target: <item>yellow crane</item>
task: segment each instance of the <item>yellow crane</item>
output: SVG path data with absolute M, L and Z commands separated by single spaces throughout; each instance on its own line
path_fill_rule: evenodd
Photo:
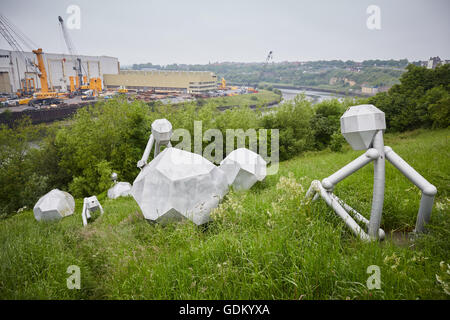
M 40 80 L 41 90 L 36 92 L 29 92 L 29 79 L 24 79 L 19 83 L 24 84 L 18 93 L 22 96 L 31 94 L 36 98 L 46 98 L 63 96 L 65 95 L 49 91 L 47 75 L 43 58 L 43 54 L 42 47 L 32 51 L 36 56 L 38 64 L 34 63 L 29 57 L 27 57 L 20 43 L 21 42 L 27 47 L 32 48 L 29 44 L 30 40 L 21 32 L 4 16 L 0 14 L 0 33 L 10 45 L 13 50 L 17 51 L 24 61 L 27 69 L 29 67 L 37 73 Z M 25 101 L 18 101 L 21 104 L 30 102 L 28 97 Z M 22 94 L 26 92 L 28 94 Z
M 226 81 L 222 76 L 221 83 L 221 84 L 218 88 L 218 89 L 225 90 L 226 88 Z
M 41 90 L 37 92 L 34 93 L 34 97 L 40 99 L 49 98 L 62 97 L 67 96 L 63 93 L 59 93 L 55 92 L 49 90 L 47 74 L 43 58 L 43 53 L 42 48 L 38 48 L 38 49 L 31 51 L 36 55 L 37 61 L 37 65 L 35 64 L 39 70 L 39 74 L 38 74 L 40 81 L 41 86 Z

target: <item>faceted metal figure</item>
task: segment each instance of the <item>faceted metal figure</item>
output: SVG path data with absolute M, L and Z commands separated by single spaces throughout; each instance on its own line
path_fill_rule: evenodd
M 97 196 L 90 196 L 92 197 L 88 197 L 84 198 L 82 213 L 82 215 L 83 225 L 86 226 L 88 222 L 88 219 L 92 219 L 90 213 L 100 209 L 100 213 L 103 215 L 104 211 L 100 203 L 96 197 Z
M 206 223 L 210 220 L 210 211 L 217 206 L 220 200 L 228 190 L 228 183 L 224 172 L 202 156 L 175 148 L 166 148 L 147 165 L 141 171 L 133 183 L 131 193 L 141 209 L 145 218 L 149 220 L 164 224 L 170 221 L 188 219 L 199 225 Z
M 142 158 L 138 162 L 136 166 L 142 170 L 147 164 L 148 159 L 152 148 L 155 142 L 154 159 L 158 155 L 161 150 L 161 146 L 166 145 L 164 146 L 171 147 L 170 141 L 172 134 L 172 126 L 170 122 L 166 119 L 157 119 L 152 123 L 151 128 L 152 132 L 149 139 L 143 154 Z
M 359 105 L 348 108 L 341 118 L 341 132 L 354 150 L 367 150 L 365 153 L 322 181 L 314 180 L 311 185 L 306 195 L 316 200 L 318 196 L 322 197 L 325 201 L 345 222 L 349 228 L 363 240 L 383 239 L 385 235 L 384 231 L 380 228 L 384 198 L 385 178 L 385 158 L 389 161 L 414 184 L 423 192 L 416 222 L 415 232 L 420 233 L 424 231 L 424 227 L 430 218 L 434 200 L 437 189 L 424 178 L 389 147 L 384 145 L 383 132 L 386 128 L 384 113 L 372 105 Z M 333 189 L 336 184 L 372 161 L 374 161 L 374 181 L 372 205 L 370 220 L 368 220 L 332 193 Z M 356 220 L 366 225 L 368 233 L 363 230 L 348 213 L 353 213 Z
M 37 221 L 46 220 L 58 220 L 74 213 L 75 206 L 75 202 L 73 197 L 69 193 L 62 191 L 58 189 L 54 189 L 49 192 L 40 198 L 33 208 L 34 215 Z
M 122 196 L 129 196 L 131 191 L 131 184 L 127 182 L 117 182 L 117 177 L 118 179 L 117 173 L 113 172 L 111 175 L 111 179 L 112 179 L 114 183 L 113 187 L 110 188 L 107 193 L 108 198 L 113 199 L 115 199 Z
M 220 167 L 226 174 L 230 186 L 231 184 L 235 190 L 248 190 L 258 181 L 262 181 L 266 175 L 266 161 L 258 154 L 246 148 L 240 148 L 233 151 L 220 163 Z

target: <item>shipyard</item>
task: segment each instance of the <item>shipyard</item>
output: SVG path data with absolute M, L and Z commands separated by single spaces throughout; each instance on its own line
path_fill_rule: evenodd
M 75 111 L 78 107 L 92 104 L 101 99 L 109 99 L 116 95 L 123 95 L 131 99 L 141 100 L 145 102 L 160 101 L 165 104 L 187 102 L 200 98 L 205 98 L 257 93 L 257 88 L 242 86 L 227 86 L 225 78 L 218 79 L 214 73 L 209 71 L 157 70 L 121 70 L 120 63 L 118 57 L 80 55 L 76 53 L 74 44 L 61 16 L 58 19 L 67 49 L 67 53 L 55 53 L 45 52 L 42 48 L 38 48 L 24 52 L 22 42 L 28 47 L 33 47 L 32 43 L 7 17 L 0 15 L 0 32 L 13 50 L 0 49 L 0 95 L 1 111 L 21 112 L 30 111 L 45 109 L 62 109 Z M 65 112 L 61 110 L 55 118 L 51 117 L 49 121 L 70 115 L 71 111 Z

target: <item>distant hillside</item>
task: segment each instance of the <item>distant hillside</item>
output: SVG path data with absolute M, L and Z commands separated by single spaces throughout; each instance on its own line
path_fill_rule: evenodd
M 280 62 L 267 64 L 261 63 L 240 63 L 228 62 L 199 65 L 174 64 L 165 66 L 155 65 L 151 63 L 135 64 L 126 68 L 136 70 L 175 70 L 198 71 L 211 71 L 216 73 L 219 78 L 224 77 L 228 82 L 253 85 L 261 82 L 273 84 L 329 88 L 334 89 L 360 89 L 362 85 L 382 87 L 389 87 L 397 83 L 405 68 L 409 64 L 407 59 L 401 60 L 369 60 L 361 62 L 336 60 L 328 61 L 294 62 Z

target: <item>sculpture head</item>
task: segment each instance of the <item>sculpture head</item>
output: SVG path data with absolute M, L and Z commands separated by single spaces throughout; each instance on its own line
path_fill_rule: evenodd
M 115 182 L 117 182 L 115 181 L 119 178 L 118 177 L 117 173 L 113 172 L 111 175 L 111 180 Z
M 340 118 L 341 128 L 341 132 L 347 141 L 354 150 L 364 150 L 370 148 L 375 134 L 379 130 L 386 130 L 385 118 L 385 114 L 373 105 L 366 104 L 364 105 L 350 106 Z
M 172 134 L 172 126 L 170 122 L 166 119 L 158 119 L 153 122 L 151 126 L 152 134 L 156 142 L 162 143 L 166 143 L 170 141 Z

